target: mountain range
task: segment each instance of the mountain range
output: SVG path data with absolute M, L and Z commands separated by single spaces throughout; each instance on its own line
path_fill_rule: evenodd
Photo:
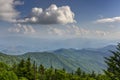
M 67 49 L 71 48 L 75 49 L 92 48 L 98 48 L 109 45 L 116 45 L 117 42 L 120 42 L 119 40 L 115 41 L 109 40 L 96 39 L 82 38 L 76 38 L 62 39 L 64 38 L 60 39 L 62 38 L 58 39 L 60 38 L 56 39 L 58 38 L 52 39 L 53 38 L 49 39 L 43 38 L 45 39 L 39 38 L 34 38 L 28 37 L 30 38 L 20 37 L 11 36 L 9 37 L 1 37 L 0 40 L 0 52 L 2 52 L 8 54 L 16 55 L 20 54 L 18 55 L 23 54 L 29 52 L 40 52 L 52 50 L 55 50 L 63 48 Z
M 1 52 L 0 55 L 0 61 L 4 62 L 10 65 L 14 63 L 18 63 L 21 59 L 28 59 L 26 58 L 30 57 L 32 62 L 35 61 L 39 67 L 40 64 L 42 64 L 47 68 L 53 66 L 55 68 L 61 69 L 64 68 L 69 72 L 75 71 L 79 66 L 83 71 L 88 72 L 96 71 L 94 72 L 98 73 L 102 73 L 104 68 L 105 70 L 107 66 L 106 65 L 104 61 L 105 60 L 104 57 L 107 57 L 111 55 L 112 54 L 108 51 L 111 50 L 115 50 L 116 48 L 116 46 L 112 45 L 107 46 L 102 48 L 93 48 L 79 49 L 75 49 L 71 48 L 67 49 L 63 48 L 51 51 L 39 52 L 29 52 L 24 54 L 18 55 L 9 55 Z

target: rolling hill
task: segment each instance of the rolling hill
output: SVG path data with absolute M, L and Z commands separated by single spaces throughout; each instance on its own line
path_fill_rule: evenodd
M 106 68 L 106 64 L 104 62 L 104 57 L 110 56 L 112 54 L 108 51 L 110 50 L 114 50 L 115 48 L 115 46 L 107 46 L 107 47 L 96 49 L 83 49 L 79 50 L 70 48 L 71 49 L 59 49 L 54 51 L 42 52 L 30 52 L 20 55 L 9 55 L 2 53 L 0 53 L 0 61 L 4 62 L 11 65 L 11 64 L 16 63 L 17 63 L 22 59 L 28 59 L 26 58 L 30 57 L 32 62 L 35 61 L 38 65 L 38 67 L 41 63 L 42 64 L 47 68 L 51 66 L 53 66 L 55 68 L 64 68 L 68 71 L 70 71 L 68 72 L 75 71 L 79 66 L 83 71 L 90 72 L 95 71 L 97 73 L 102 73 L 102 69 L 105 69 Z

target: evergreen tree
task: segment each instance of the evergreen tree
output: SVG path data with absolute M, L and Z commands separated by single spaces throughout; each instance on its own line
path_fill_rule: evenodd
M 120 43 L 118 44 L 116 49 L 118 50 L 114 51 L 111 51 L 112 53 L 113 54 L 109 57 L 105 57 L 106 61 L 105 61 L 107 65 L 107 70 L 104 70 L 106 74 L 110 79 L 111 80 L 120 80 Z
M 44 80 L 45 76 L 44 77 L 45 69 L 44 67 L 41 63 L 38 69 L 39 77 L 40 80 Z
M 53 68 L 50 68 L 45 71 L 46 80 L 51 80 L 52 78 L 53 72 L 54 74 Z
M 65 72 L 66 72 L 65 68 L 61 69 Z
M 34 76 L 34 80 L 36 80 L 36 71 L 37 73 L 36 68 L 35 60 L 33 64 Z
M 26 71 L 25 77 L 30 80 L 33 80 L 34 78 L 34 71 L 33 73 L 34 69 L 32 69 L 32 66 L 30 61 L 30 57 L 26 60 L 25 65 L 25 73 Z
M 27 72 L 31 70 L 31 67 L 30 56 L 26 61 L 25 65 L 26 67 Z
M 43 65 L 41 64 L 39 67 L 39 73 L 43 75 L 45 71 L 45 69 Z
M 81 71 L 80 66 L 75 73 L 79 76 L 81 76 Z
M 96 75 L 94 71 L 92 71 L 92 73 L 90 75 L 91 77 L 96 78 Z
M 19 78 L 22 77 L 24 77 L 26 73 L 25 68 L 25 63 L 24 59 L 22 59 L 19 64 L 18 64 L 16 73 Z
M 12 66 L 12 68 L 13 72 L 17 73 L 17 64 L 15 62 Z

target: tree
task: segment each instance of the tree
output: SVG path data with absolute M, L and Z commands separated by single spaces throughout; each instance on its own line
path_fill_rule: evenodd
M 18 80 L 18 77 L 16 75 L 13 71 L 1 70 L 0 71 L 0 80 Z
M 79 76 L 81 76 L 81 71 L 80 66 L 75 73 Z
M 52 76 L 56 79 L 54 80 L 67 80 L 65 79 L 66 77 L 66 72 L 62 70 L 57 70 L 54 76 Z
M 34 80 L 36 80 L 36 77 L 37 69 L 35 61 L 34 60 L 33 66 L 34 76 Z
M 25 67 L 25 60 L 24 62 L 23 58 L 17 66 L 17 70 L 16 73 L 18 77 L 25 77 L 24 73 L 25 74 L 26 74 Z
M 50 68 L 46 70 L 45 71 L 46 80 L 51 80 L 52 78 L 53 73 L 54 74 L 53 68 Z
M 33 80 L 34 78 L 34 77 L 33 73 L 34 75 L 32 67 L 30 60 L 31 60 L 30 57 L 26 59 L 28 60 L 25 61 L 25 73 L 26 71 L 25 77 L 30 80 Z
M 109 80 L 120 80 L 120 42 L 117 46 L 116 51 L 111 51 L 112 53 L 112 55 L 108 57 L 105 57 L 106 61 L 105 61 L 107 65 L 107 70 L 104 70 L 105 74 L 111 79 Z
M 9 69 L 8 65 L 4 64 L 6 63 L 0 62 L 0 70 L 9 70 Z
M 34 78 L 34 73 L 31 65 L 30 58 L 29 58 L 25 61 L 24 62 L 23 58 L 17 66 L 17 70 L 16 73 L 19 78 L 24 77 L 28 79 L 29 80 L 33 80 Z
M 90 75 L 91 77 L 96 78 L 96 75 L 94 71 L 92 71 L 92 73 Z
M 15 74 L 16 72 L 17 74 L 17 64 L 15 63 L 13 63 L 12 68 L 11 68 Z
M 39 73 L 43 75 L 45 71 L 45 69 L 43 65 L 41 64 L 40 63 L 39 69 Z

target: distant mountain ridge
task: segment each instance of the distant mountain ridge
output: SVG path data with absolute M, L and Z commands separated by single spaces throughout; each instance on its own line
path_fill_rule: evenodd
M 116 46 L 110 45 L 111 46 L 102 47 L 104 48 L 94 49 L 74 49 L 72 48 L 68 49 L 64 49 L 64 48 L 53 51 L 41 52 L 30 52 L 20 55 L 9 55 L 2 53 L 0 53 L 0 61 L 2 61 L 9 64 L 17 63 L 18 62 L 22 59 L 28 59 L 26 58 L 30 57 L 33 63 L 34 60 L 38 65 L 43 64 L 46 68 L 52 66 L 55 68 L 64 68 L 68 71 L 70 71 L 68 72 L 74 71 L 79 67 L 84 71 L 88 72 L 92 72 L 93 70 L 97 73 L 102 73 L 102 69 L 105 69 L 106 68 L 106 64 L 104 62 L 104 57 L 110 56 L 112 54 L 108 51 L 111 50 L 115 50 Z
M 116 43 L 114 42 L 119 42 L 119 40 L 117 41 L 112 40 L 114 41 L 112 41 L 100 39 L 96 39 L 84 38 L 74 38 L 62 39 L 64 38 L 60 39 L 59 38 L 54 39 L 50 38 L 52 39 L 42 38 L 37 38 L 25 37 L 27 38 L 20 36 L 21 37 L 17 36 L 11 36 L 7 37 L 4 37 L 0 38 L 0 52 L 2 52 L 8 54 L 16 55 L 17 53 L 17 55 L 20 54 L 18 55 L 23 54 L 29 52 L 39 52 L 52 50 L 56 50 L 61 48 L 65 48 L 67 49 L 71 48 L 75 49 L 90 48 L 98 48 L 111 44 L 109 43 L 114 44 Z

